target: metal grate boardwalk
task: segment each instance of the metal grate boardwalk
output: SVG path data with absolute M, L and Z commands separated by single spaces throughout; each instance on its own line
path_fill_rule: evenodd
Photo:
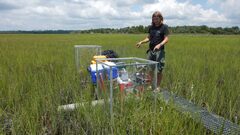
M 222 117 L 209 112 L 205 109 L 194 104 L 181 97 L 179 97 L 174 94 L 172 94 L 166 90 L 164 90 L 159 93 L 161 98 L 167 103 L 169 103 L 171 100 L 174 104 L 174 105 L 178 111 L 183 112 L 188 112 L 193 119 L 197 121 L 200 121 L 206 128 L 210 130 L 216 134 L 236 135 L 240 135 L 240 128 L 237 124 L 230 122 L 232 121 L 227 120 Z

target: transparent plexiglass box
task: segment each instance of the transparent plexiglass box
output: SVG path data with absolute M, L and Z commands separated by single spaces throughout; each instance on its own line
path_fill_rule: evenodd
M 112 117 L 113 114 L 113 103 L 117 97 L 125 98 L 129 95 L 132 95 L 138 97 L 142 95 L 146 91 L 152 91 L 157 88 L 157 62 L 140 58 L 133 57 L 129 57 L 127 58 L 107 58 L 97 59 L 96 61 L 95 70 L 97 89 L 97 94 L 99 98 L 104 98 L 108 100 L 105 100 L 109 103 L 110 107 L 109 110 Z
M 74 46 L 75 56 L 75 60 L 76 68 L 78 72 L 83 71 L 85 71 L 91 62 L 91 61 L 95 55 L 100 55 L 101 53 L 101 49 L 102 47 L 98 45 L 76 45 Z

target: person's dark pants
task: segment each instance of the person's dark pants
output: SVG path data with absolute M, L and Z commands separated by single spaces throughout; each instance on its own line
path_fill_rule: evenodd
M 158 67 L 158 74 L 160 71 L 161 73 L 164 68 L 165 64 L 165 52 L 162 48 L 162 50 L 155 51 L 149 50 L 147 53 L 148 56 L 147 57 L 148 60 L 150 60 L 158 62 L 157 69 Z
M 164 68 L 165 64 L 165 53 L 164 49 L 162 49 L 160 50 L 155 51 L 149 50 L 147 52 L 147 59 L 150 60 L 158 62 L 157 67 L 158 73 L 157 77 L 158 75 L 157 87 L 159 87 L 162 79 L 162 72 Z M 152 79 L 153 77 L 153 72 L 155 68 L 155 67 L 156 66 L 152 67 L 152 71 L 150 72 Z M 151 87 L 154 89 L 156 89 L 153 86 Z

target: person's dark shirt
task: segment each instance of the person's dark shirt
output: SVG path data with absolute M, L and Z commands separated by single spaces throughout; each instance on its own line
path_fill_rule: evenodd
M 168 36 L 169 34 L 168 26 L 165 24 L 161 24 L 161 25 L 157 27 L 152 25 L 152 26 L 149 27 L 149 32 L 148 30 L 149 35 L 149 39 L 150 41 L 149 45 L 149 49 L 153 50 L 155 46 L 163 41 L 165 36 Z M 164 49 L 164 44 L 163 46 L 159 49 Z

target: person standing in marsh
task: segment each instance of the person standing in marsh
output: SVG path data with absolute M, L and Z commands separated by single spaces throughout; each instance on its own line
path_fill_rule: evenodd
M 168 25 L 164 24 L 163 21 L 163 17 L 161 13 L 162 12 L 156 11 L 152 14 L 152 23 L 148 31 L 148 36 L 143 40 L 137 43 L 136 45 L 138 48 L 144 43 L 150 42 L 149 43 L 149 48 L 147 51 L 147 58 L 154 61 L 159 62 L 157 66 L 158 68 L 158 73 L 157 75 L 158 79 L 157 83 L 157 87 L 160 87 L 160 84 L 162 80 L 163 76 L 162 72 L 164 68 L 165 62 L 165 54 L 164 47 L 168 41 L 169 30 L 168 29 Z M 151 72 L 151 77 L 153 74 L 153 72 Z

